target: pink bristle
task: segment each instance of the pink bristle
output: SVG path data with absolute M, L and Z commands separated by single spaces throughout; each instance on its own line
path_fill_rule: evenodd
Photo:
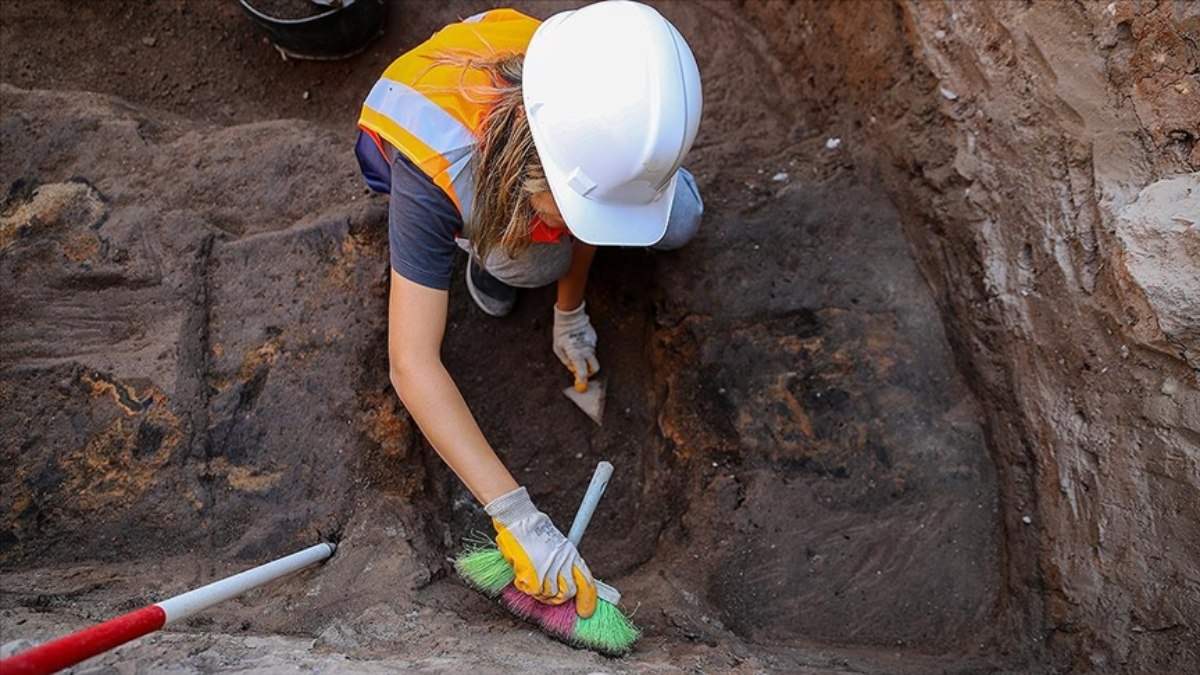
M 539 614 L 539 622 L 545 632 L 560 639 L 569 639 L 573 634 L 577 618 L 576 610 L 574 601 L 569 601 L 559 606 L 542 605 L 547 609 Z
M 517 617 L 540 625 L 545 632 L 559 639 L 569 639 L 573 634 L 577 618 L 574 602 L 568 602 L 557 606 L 545 604 L 518 590 L 514 585 L 510 584 L 504 588 L 499 597 L 501 604 Z
M 520 618 L 540 624 L 541 611 L 547 606 L 517 589 L 514 585 L 510 584 L 502 590 L 499 601 L 512 613 Z

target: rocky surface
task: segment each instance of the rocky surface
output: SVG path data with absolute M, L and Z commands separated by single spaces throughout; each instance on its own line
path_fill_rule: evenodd
M 1122 248 L 1116 255 L 1124 268 L 1117 273 L 1127 277 L 1122 292 L 1128 301 L 1146 305 L 1162 336 L 1155 335 L 1153 324 L 1144 331 L 1142 340 L 1169 354 L 1178 354 L 1195 370 L 1200 369 L 1200 280 L 1196 261 L 1200 259 L 1200 179 L 1193 174 L 1160 180 L 1144 188 L 1133 201 L 1118 213 L 1114 225 L 1115 235 Z
M 627 660 L 610 661 L 553 644 L 447 577 L 446 557 L 486 519 L 416 432 L 386 382 L 384 205 L 363 192 L 349 149 L 356 104 L 391 57 L 446 22 L 484 8 L 469 1 L 392 13 L 388 35 L 348 62 L 283 63 L 231 4 L 161 3 L 109 12 L 38 2 L 0 4 L 0 184 L 8 189 L 0 216 L 1 459 L 8 468 L 0 490 L 3 632 L 40 640 L 331 536 L 343 543 L 335 560 L 98 661 L 99 667 L 195 670 L 406 669 L 898 672 L 1021 670 L 1179 671 L 1197 663 L 1200 403 L 1197 385 L 1196 91 L 1198 10 L 1190 4 L 660 2 L 695 48 L 704 78 L 707 115 L 691 159 L 708 206 L 701 236 L 676 254 L 607 251 L 599 258 L 591 300 L 611 389 L 605 426 L 596 428 L 557 394 L 565 380 L 549 349 L 548 291 L 525 294 L 513 318 L 490 322 L 455 288 L 444 356 L 476 415 L 510 467 L 556 520 L 567 521 L 596 459 L 612 458 L 619 472 L 583 547 L 594 570 L 620 587 L 648 636 Z M 60 39 L 62 26 L 83 20 L 113 58 L 81 58 L 86 44 Z M 542 17 L 573 3 L 517 3 Z

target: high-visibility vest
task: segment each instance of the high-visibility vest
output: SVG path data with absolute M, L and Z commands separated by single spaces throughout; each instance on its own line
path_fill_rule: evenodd
M 387 156 L 385 142 L 400 152 L 432 179 L 448 196 L 458 209 L 465 223 L 469 221 L 474 187 L 472 156 L 489 104 L 469 99 L 461 90 L 492 84 L 485 71 L 437 64 L 433 59 L 448 54 L 476 54 L 488 56 L 510 53 L 524 53 L 540 21 L 510 9 L 497 9 L 482 13 L 443 28 L 426 41 L 397 59 L 387 68 L 364 102 L 358 124 L 374 141 L 380 152 Z

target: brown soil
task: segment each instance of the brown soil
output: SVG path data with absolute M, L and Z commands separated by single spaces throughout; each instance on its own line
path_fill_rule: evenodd
M 233 670 L 740 671 L 839 672 L 1186 671 L 1198 665 L 1200 506 L 1197 295 L 1172 280 L 1200 277 L 1194 215 L 1196 81 L 1200 16 L 1190 3 L 682 2 L 655 3 L 691 41 L 705 81 L 705 119 L 690 161 L 707 203 L 702 234 L 684 250 L 666 255 L 604 250 L 588 298 L 610 387 L 606 424 L 596 428 L 559 394 L 565 378 L 549 347 L 549 289 L 524 294 L 512 318 L 488 320 L 455 283 L 444 358 L 489 438 L 548 514 L 566 524 L 597 459 L 613 460 L 618 472 L 581 548 L 595 572 L 620 588 L 646 636 L 629 658 L 611 661 L 550 642 L 453 580 L 446 561 L 487 518 L 422 440 L 388 385 L 385 343 L 386 201 L 365 191 L 350 152 L 359 101 L 390 60 L 446 23 L 488 8 L 480 2 L 392 3 L 387 32 L 360 55 L 338 62 L 283 61 L 233 3 L 70 3 L 41 0 L 0 4 L 0 308 L 0 462 L 0 617 L 5 641 L 47 638 L 329 537 L 342 543 L 331 563 L 220 606 L 174 629 L 107 655 L 98 663 L 157 672 Z M 541 17 L 579 2 L 515 2 Z

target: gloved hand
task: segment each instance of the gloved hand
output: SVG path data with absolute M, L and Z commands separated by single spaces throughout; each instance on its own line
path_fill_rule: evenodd
M 581 303 L 577 309 L 565 312 L 554 307 L 553 350 L 559 359 L 575 376 L 575 390 L 581 393 L 587 390 L 589 377 L 596 374 L 600 367 L 595 355 L 597 336 L 585 311 L 586 303 Z
M 546 604 L 560 605 L 574 597 L 576 612 L 581 618 L 589 618 L 595 610 L 597 598 L 596 584 L 588 568 L 573 544 L 555 527 L 548 517 L 533 505 L 524 486 L 487 503 L 485 510 L 492 518 L 497 534 L 496 542 L 500 552 L 514 568 L 516 588 Z

